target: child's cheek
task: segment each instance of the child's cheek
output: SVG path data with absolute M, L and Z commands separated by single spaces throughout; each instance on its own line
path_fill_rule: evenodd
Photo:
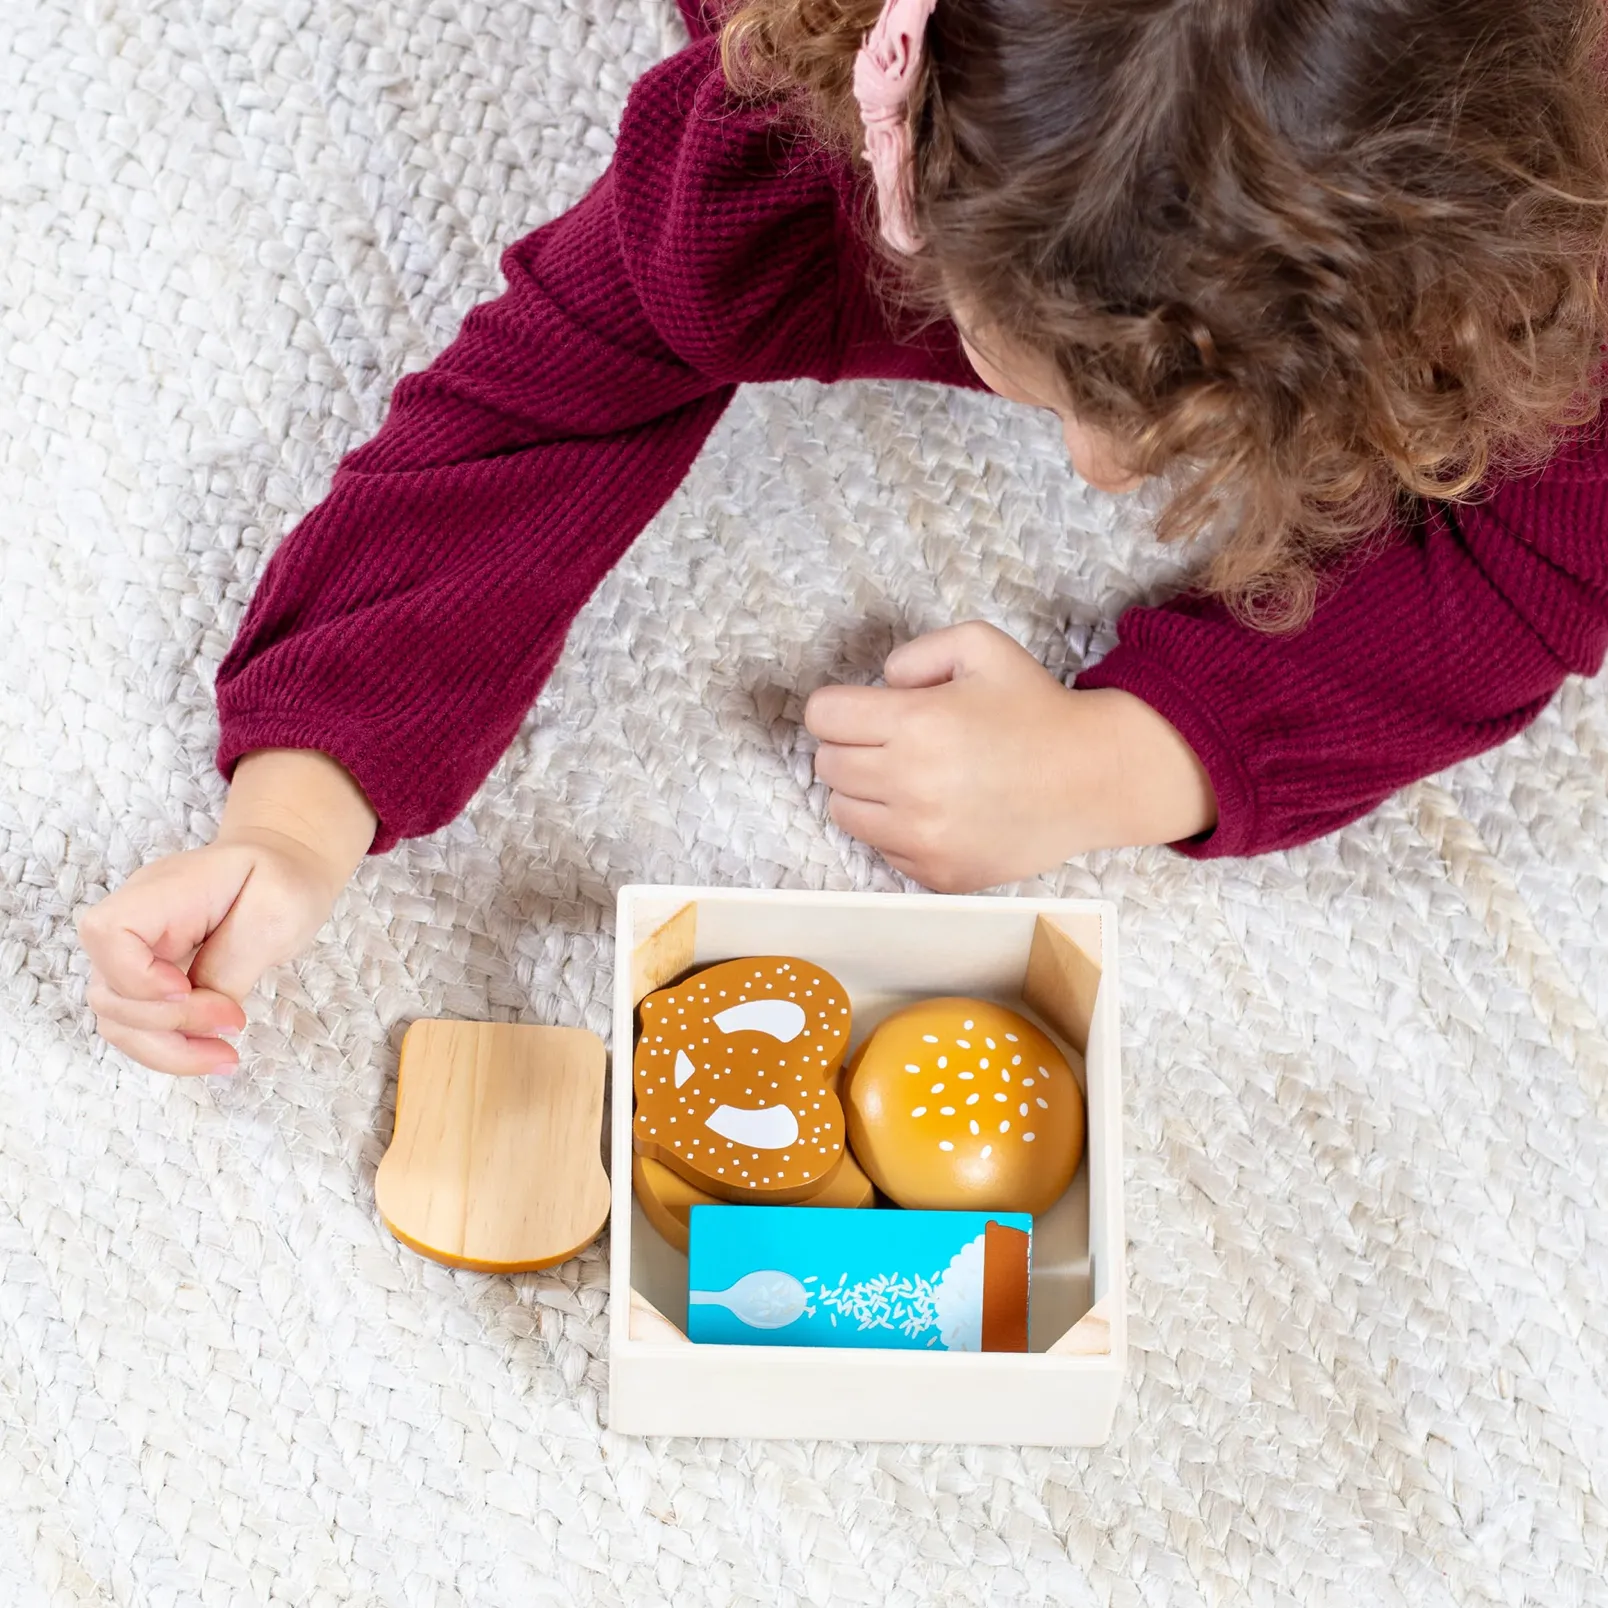
M 1063 434 L 1075 471 L 1089 484 L 1099 490 L 1114 494 L 1128 492 L 1143 484 L 1143 476 L 1135 474 L 1124 465 L 1114 439 L 1104 432 L 1080 424 L 1074 420 L 1064 420 Z

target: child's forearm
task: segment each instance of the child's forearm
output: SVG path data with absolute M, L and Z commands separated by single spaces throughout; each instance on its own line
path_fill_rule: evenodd
M 236 764 L 219 832 L 219 839 L 255 831 L 271 831 L 290 836 L 318 854 L 328 864 L 336 888 L 345 884 L 365 856 L 373 840 L 379 818 L 352 774 L 331 756 L 313 749 L 260 749 L 244 755 Z
M 1081 693 L 1093 708 L 1098 700 L 1106 722 L 1110 750 L 1107 758 L 1113 828 L 1107 835 L 1111 846 L 1163 844 L 1188 840 L 1215 827 L 1218 816 L 1213 786 L 1203 764 L 1176 729 L 1149 705 L 1127 692 L 1112 688 Z

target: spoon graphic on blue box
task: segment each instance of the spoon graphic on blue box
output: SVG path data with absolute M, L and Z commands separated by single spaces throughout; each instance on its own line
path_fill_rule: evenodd
M 760 1329 L 782 1328 L 796 1321 L 806 1310 L 810 1293 L 796 1277 L 781 1270 L 757 1270 L 747 1274 L 723 1291 L 689 1290 L 688 1304 L 722 1306 L 749 1327 Z

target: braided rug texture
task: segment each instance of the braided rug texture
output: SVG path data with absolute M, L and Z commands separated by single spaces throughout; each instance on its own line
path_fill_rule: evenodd
M 998 400 L 912 385 L 778 385 L 741 392 L 686 484 L 584 612 L 549 690 L 462 820 L 362 867 L 314 947 L 252 994 L 239 1076 L 181 1081 L 133 1065 L 94 1034 L 73 919 L 150 859 L 211 841 L 223 805 L 211 684 L 267 555 L 381 417 L 390 388 L 499 288 L 498 250 L 576 201 L 604 166 L 629 83 L 684 37 L 668 0 L 13 0 L 0 7 L 0 664 L 0 1605 L 753 1606 L 1328 1604 L 1351 1608 L 1608 1605 L 1608 693 L 1573 683 L 1521 741 L 1408 792 L 1329 842 L 1256 862 L 1197 866 L 1163 850 L 1097 856 L 1019 890 L 1116 899 L 1123 943 L 1131 1373 L 1109 1443 L 1096 1451 L 627 1440 L 604 1428 L 607 1240 L 555 1271 L 507 1279 L 450 1271 L 401 1248 L 377 1219 L 372 1179 L 391 1130 L 398 1042 L 411 1019 L 439 1015 L 610 1027 L 613 891 L 627 881 L 898 890 L 901 881 L 830 826 L 797 723 L 803 694 L 825 680 L 870 677 L 895 641 L 965 616 L 990 618 L 1061 671 L 1106 648 L 1117 612 L 1171 573 L 1134 509 L 1091 494 L 1069 475 L 1053 424 Z

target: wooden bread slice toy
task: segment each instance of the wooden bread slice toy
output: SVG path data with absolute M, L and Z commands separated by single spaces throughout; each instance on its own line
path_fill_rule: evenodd
M 540 1269 L 567 1260 L 597 1237 L 609 1216 L 610 1186 L 599 1155 L 606 1055 L 600 1038 L 581 1029 L 425 1019 L 410 1024 L 401 1048 L 393 1138 L 376 1174 L 375 1198 L 386 1227 L 409 1248 L 449 1265 L 490 1273 Z
M 633 1065 L 635 1099 L 633 1146 L 716 1199 L 749 1203 L 791 1203 L 810 1198 L 833 1179 L 845 1156 L 844 1114 L 835 1087 L 852 1025 L 849 1000 L 843 986 L 822 968 L 802 959 L 772 955 L 722 962 L 643 998 L 640 1005 L 641 1024 Z
M 690 1212 L 693 1206 L 723 1204 L 659 1162 L 640 1154 L 633 1154 L 633 1189 L 645 1217 L 666 1242 L 685 1254 L 689 1248 Z M 867 1175 L 858 1166 L 851 1152 L 847 1154 L 829 1183 L 813 1195 L 800 1202 L 799 1206 L 850 1209 L 872 1207 L 875 1200 L 875 1189 Z

